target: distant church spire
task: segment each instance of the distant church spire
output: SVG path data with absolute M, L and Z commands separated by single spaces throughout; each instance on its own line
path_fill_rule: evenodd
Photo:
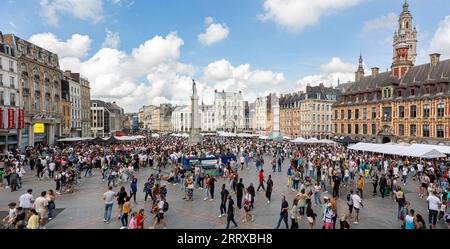
M 355 81 L 361 81 L 359 80 L 363 79 L 365 72 L 364 73 L 363 60 L 362 53 L 360 53 L 359 60 L 358 70 L 355 73 Z

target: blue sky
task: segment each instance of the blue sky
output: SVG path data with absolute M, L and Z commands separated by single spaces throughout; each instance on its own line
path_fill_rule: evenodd
M 396 27 L 393 14 L 398 15 L 402 9 L 403 0 L 326 0 L 328 6 L 315 8 L 312 0 L 126 0 L 79 0 L 77 4 L 70 0 L 2 0 L 0 11 L 0 30 L 6 33 L 13 32 L 26 39 L 38 34 L 51 33 L 62 45 L 76 33 L 89 38 L 89 44 L 84 44 L 86 53 L 76 53 L 60 56 L 72 62 L 77 59 L 76 64 L 64 62 L 64 66 L 72 66 L 93 79 L 94 96 L 122 101 L 126 109 L 133 110 L 140 104 L 169 101 L 182 102 L 182 97 L 157 88 L 154 83 L 164 78 L 166 86 L 173 84 L 177 80 L 187 82 L 184 76 L 191 76 L 199 79 L 205 95 L 222 84 L 226 90 L 247 90 L 250 99 L 269 91 L 286 92 L 303 88 L 306 82 L 316 85 L 321 81 L 331 85 L 338 74 L 345 80 L 351 77 L 352 69 L 361 51 L 367 67 L 378 66 L 383 71 L 391 65 L 391 36 Z M 129 87 L 136 87 L 136 91 L 150 91 L 159 93 L 151 93 L 136 103 L 125 95 L 104 93 L 105 78 L 90 71 L 84 72 L 82 64 L 97 54 L 105 45 L 106 30 L 112 31 L 121 42 L 108 46 L 132 58 L 133 49 L 158 36 L 166 40 L 169 33 L 176 32 L 176 38 L 182 40 L 182 44 L 175 45 L 176 54 L 162 55 L 162 60 L 149 65 L 149 69 L 138 73 L 125 72 L 118 76 L 118 85 L 125 81 Z M 410 9 L 419 32 L 418 63 L 426 63 L 430 47 L 442 49 L 443 58 L 450 58 L 450 49 L 436 37 L 437 29 L 447 31 L 446 17 L 450 15 L 450 5 L 447 0 L 409 0 Z M 236 74 L 215 78 L 205 72 L 207 66 L 220 61 L 237 72 L 240 65 L 248 64 L 247 73 L 259 79 L 254 85 L 244 81 L 249 77 L 237 78 Z M 211 44 L 205 44 L 199 41 L 199 34 L 204 33 L 212 23 L 228 31 L 226 36 Z M 156 76 L 155 70 L 162 65 L 170 67 L 167 72 L 171 77 Z M 42 47 L 52 48 L 52 39 L 37 39 Z M 287 9 L 278 8 L 284 1 L 292 5 Z M 177 62 L 191 69 L 185 70 L 176 69 Z M 313 6 L 311 11 L 301 10 L 306 6 Z M 208 23 L 204 21 L 206 17 L 214 18 Z M 282 79 L 277 80 L 277 74 L 282 74 Z M 317 19 L 309 22 L 308 18 Z

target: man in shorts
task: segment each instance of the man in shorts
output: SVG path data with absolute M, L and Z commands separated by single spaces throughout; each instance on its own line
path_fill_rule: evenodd
M 45 198 L 47 194 L 44 190 L 41 194 L 41 196 L 35 199 L 34 204 L 35 208 L 39 215 L 40 219 L 40 223 L 41 227 L 45 229 L 44 224 L 45 226 L 45 220 L 47 219 L 48 211 L 48 200 Z

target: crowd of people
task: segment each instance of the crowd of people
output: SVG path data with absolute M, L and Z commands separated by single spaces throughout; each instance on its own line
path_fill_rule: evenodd
M 261 198 L 257 194 L 261 189 L 268 204 L 272 202 L 272 192 L 276 186 L 284 185 L 273 181 L 272 174 L 286 174 L 286 188 L 283 192 L 279 219 L 275 227 L 279 229 L 283 222 L 286 228 L 297 229 L 304 220 L 307 228 L 348 229 L 359 224 L 364 218 L 360 218 L 360 210 L 364 208 L 364 198 L 371 195 L 390 199 L 398 204 L 395 216 L 399 221 L 399 227 L 406 229 L 435 228 L 439 221 L 450 225 L 450 216 L 448 207 L 450 168 L 447 159 L 427 160 L 357 152 L 340 145 L 301 145 L 283 141 L 279 142 L 245 138 L 226 138 L 214 136 L 204 137 L 202 145 L 189 145 L 187 138 L 163 137 L 118 144 L 100 144 L 84 143 L 29 147 L 24 151 L 8 151 L 0 155 L 0 189 L 13 192 L 27 187 L 28 192 L 20 196 L 19 200 L 8 205 L 9 213 L 3 220 L 3 228 L 45 228 L 46 223 L 55 216 L 55 200 L 57 196 L 74 194 L 84 178 L 96 177 L 106 185 L 107 190 L 103 195 L 105 224 L 112 221 L 114 203 L 117 203 L 117 216 L 121 224 L 121 229 L 145 229 L 144 221 L 148 213 L 155 218 L 148 228 L 167 227 L 165 215 L 169 209 L 168 196 L 168 185 L 177 186 L 184 192 L 183 199 L 187 201 L 214 201 L 216 196 L 220 196 L 219 218 L 227 217 L 226 227 L 255 222 L 255 198 Z M 45 190 L 35 200 L 32 189 L 34 181 L 54 181 L 55 190 Z M 426 198 L 428 223 L 412 204 L 413 199 Z M 136 209 L 136 196 L 141 190 L 145 195 L 145 203 L 150 196 L 150 207 Z M 206 168 L 200 163 L 189 163 L 189 158 L 211 158 L 215 163 L 214 167 Z M 405 193 L 403 189 L 408 181 L 417 186 L 417 193 Z M 256 188 L 244 175 L 252 174 L 253 169 L 258 180 Z M 153 169 L 151 174 L 138 180 L 138 173 L 145 168 Z M 349 208 L 342 211 L 338 203 L 340 198 Z M 35 179 L 23 181 L 24 175 L 34 175 Z M 287 200 L 293 195 L 292 201 Z

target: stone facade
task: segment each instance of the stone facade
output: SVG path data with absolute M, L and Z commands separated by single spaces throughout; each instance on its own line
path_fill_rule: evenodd
M 20 145 L 21 128 L 20 118 L 23 118 L 23 110 L 21 107 L 21 92 L 18 81 L 18 71 L 17 60 L 15 57 L 15 51 L 13 47 L 4 43 L 3 36 L 0 32 L 0 151 L 18 148 Z M 18 118 L 20 114 L 22 117 Z
M 18 62 L 20 87 L 22 88 L 24 111 L 25 109 L 25 125 L 21 139 L 21 147 L 33 146 L 37 143 L 48 144 L 53 144 L 57 138 L 61 136 L 62 129 L 61 124 L 62 120 L 61 99 L 61 86 L 62 72 L 60 69 L 57 54 L 50 52 L 14 35 L 6 34 L 4 37 L 4 42 L 15 49 Z M 44 123 L 44 133 L 40 134 L 34 134 L 33 126 L 37 123 Z
M 255 113 L 256 125 L 255 129 L 257 134 L 266 135 L 273 133 L 279 133 L 280 129 L 280 117 L 279 98 L 273 93 L 266 96 L 258 97 L 255 102 Z
M 172 130 L 172 125 L 171 121 L 173 109 L 174 109 L 172 105 L 170 104 L 161 104 L 161 105 L 153 110 L 151 120 L 152 118 L 151 128 L 152 132 L 167 133 L 171 132 Z
M 299 92 L 280 96 L 280 117 L 281 133 L 286 136 L 295 137 L 301 136 L 305 138 L 310 138 L 314 137 L 320 139 L 332 137 L 332 107 L 340 93 L 340 90 L 330 87 L 325 87 L 321 82 L 318 86 L 311 87 L 309 84 L 306 88 L 306 92 Z
M 414 66 L 416 41 L 414 31 L 411 25 L 412 16 L 409 12 L 407 2 L 403 6 L 403 11 L 399 19 L 399 29 L 394 36 L 394 53 L 391 71 L 382 73 L 376 68 L 372 68 L 372 74 L 354 82 L 346 90 L 333 108 L 334 117 L 333 122 L 333 129 L 336 136 L 348 135 L 357 140 L 382 143 L 397 142 L 441 144 L 450 144 L 450 88 L 449 84 L 450 72 L 450 60 L 440 61 L 440 54 L 430 54 L 430 63 Z
M 215 126 L 218 131 L 224 131 L 235 132 L 244 130 L 245 126 L 244 106 L 244 102 L 241 90 L 238 93 L 232 92 L 219 91 L 215 90 L 214 108 L 216 116 L 215 117 Z

